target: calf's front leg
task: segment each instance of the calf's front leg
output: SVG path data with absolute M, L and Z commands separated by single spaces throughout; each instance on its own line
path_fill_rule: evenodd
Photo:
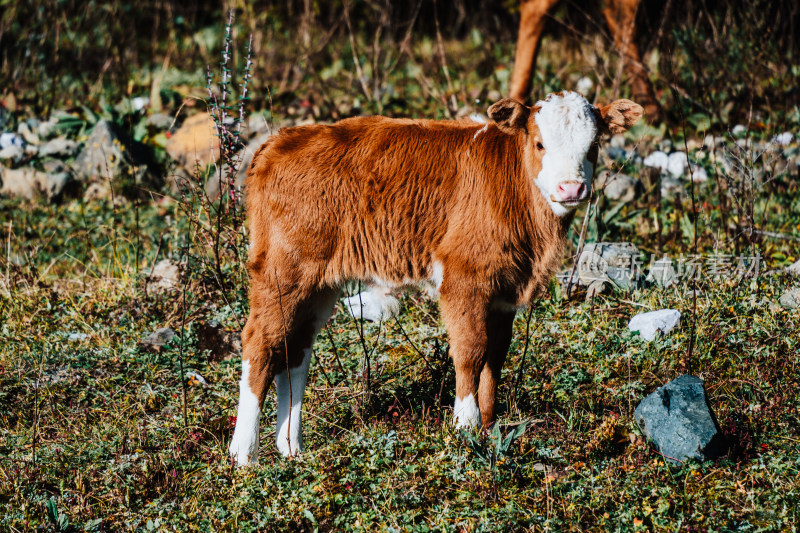
M 481 414 L 475 397 L 478 389 L 481 371 L 485 363 L 487 348 L 487 306 L 477 298 L 473 299 L 450 299 L 443 294 L 440 303 L 441 310 L 448 333 L 450 345 L 450 354 L 453 360 L 456 374 L 456 396 L 454 404 L 454 422 L 457 428 L 473 428 L 479 426 L 481 421 Z

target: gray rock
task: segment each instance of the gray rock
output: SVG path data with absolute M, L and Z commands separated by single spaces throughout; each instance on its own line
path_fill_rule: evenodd
M 605 180 L 599 186 L 603 188 L 606 197 L 611 200 L 626 203 L 632 201 L 636 196 L 636 192 L 639 181 L 631 176 L 624 174 L 616 174 L 606 175 L 604 172 Z
M 45 172 L 52 173 L 69 173 L 70 169 L 64 162 L 57 159 L 48 159 L 43 162 L 42 165 Z
M 669 176 L 663 176 L 660 180 L 660 190 L 662 197 L 669 199 L 685 194 L 686 190 L 684 184 L 681 180 L 673 178 Z
M 780 305 L 785 308 L 790 309 L 800 309 L 800 288 L 796 288 L 788 290 L 782 294 L 779 300 Z
M 141 345 L 148 347 L 160 348 L 172 341 L 175 336 L 175 331 L 170 328 L 160 328 L 144 338 L 140 342 Z
M 627 143 L 626 139 L 625 139 L 624 135 L 620 134 L 616 134 L 611 137 L 609 142 L 610 146 L 616 148 L 624 148 Z
M 251 114 L 247 120 L 247 125 L 248 133 L 252 138 L 263 133 L 271 131 L 270 121 L 262 114 Z
M 123 153 L 126 149 L 125 142 L 121 140 L 117 127 L 111 121 L 101 121 L 96 124 L 83 149 L 76 159 L 74 165 L 77 178 L 82 181 L 102 181 L 114 178 L 127 167 L 128 156 Z
M 111 190 L 106 182 L 96 182 L 90 184 L 86 189 L 82 198 L 87 201 L 91 201 L 111 198 Z
M 17 132 L 22 136 L 26 143 L 36 145 L 38 145 L 40 142 L 39 138 L 27 122 L 21 122 L 17 128 Z
M 235 183 L 236 187 L 243 187 L 247 171 L 255 153 L 271 136 L 270 132 L 264 132 L 251 139 L 243 149 L 240 155 L 241 158 L 236 176 Z M 208 179 L 205 186 L 206 195 L 212 200 L 217 198 L 220 192 L 220 177 L 218 173 L 214 173 Z
M 787 146 L 791 144 L 794 140 L 794 135 L 790 132 L 786 131 L 773 137 L 772 142 L 780 146 Z
M 606 152 L 609 158 L 616 161 L 623 160 L 626 158 L 626 152 L 624 148 L 611 146 L 607 148 Z
M 11 145 L 7 147 L 0 150 L 0 160 L 6 161 L 10 161 L 16 163 L 20 162 L 25 156 L 25 151 L 23 147 L 18 145 Z
M 628 327 L 630 331 L 636 332 L 647 341 L 653 341 L 657 331 L 661 331 L 665 336 L 679 323 L 681 315 L 679 311 L 672 309 L 664 309 L 660 310 L 637 314 L 630 319 Z
M 176 288 L 179 282 L 180 276 L 180 270 L 177 264 L 168 259 L 163 259 L 155 264 L 151 274 L 148 279 L 148 286 L 158 290 L 166 290 Z
M 46 121 L 39 123 L 37 128 L 37 132 L 39 137 L 45 139 L 50 137 L 54 133 L 59 122 L 59 118 L 67 113 L 60 112 L 53 115 Z
M 153 128 L 157 130 L 168 130 L 172 125 L 174 118 L 164 113 L 154 113 L 148 117 L 146 121 L 146 125 Z
M 64 138 L 65 137 L 58 137 L 47 142 L 39 147 L 39 157 L 55 157 L 68 158 L 72 156 L 77 152 L 79 145 L 76 141 Z
M 785 268 L 786 272 L 797 277 L 800 277 L 800 260 Z
M 628 290 L 635 286 L 639 277 L 638 258 L 639 252 L 637 247 L 631 243 L 589 243 L 585 245 L 578 262 L 576 275 L 581 285 L 587 286 L 596 281 L 609 281 L 621 289 Z
M 154 177 L 148 168 L 149 156 L 145 153 L 146 149 L 139 143 L 134 142 L 119 128 L 111 121 L 100 121 L 95 126 L 84 147 L 75 160 L 74 165 L 75 176 L 80 181 L 87 181 L 92 182 L 113 180 L 120 183 L 125 189 L 120 192 L 124 194 L 132 192 L 131 188 L 136 185 L 155 185 Z
M 702 183 L 708 181 L 708 175 L 705 169 L 698 165 L 693 165 L 691 168 L 691 173 L 687 173 L 686 178 L 690 178 L 692 182 L 698 183 Z
M 29 167 L 25 167 L 13 170 L 0 166 L 0 180 L 2 184 L 0 194 L 21 197 L 28 199 L 34 199 L 39 193 L 50 199 L 54 199 L 60 195 L 71 180 L 69 173 L 45 173 Z
M 243 151 L 242 158 L 237 179 L 237 185 L 243 185 L 247 170 L 255 153 L 272 135 L 270 132 L 262 132 L 247 143 Z
M 635 421 L 644 435 L 652 441 L 660 453 L 673 464 L 690 459 L 696 459 L 702 461 L 714 459 L 725 452 L 726 445 L 715 417 L 709 405 L 703 383 L 698 377 L 683 375 L 661 387 L 645 398 L 636 408 L 634 414 Z
M 606 282 L 599 280 L 594 281 L 588 286 L 585 299 L 588 301 L 606 292 L 607 286 Z

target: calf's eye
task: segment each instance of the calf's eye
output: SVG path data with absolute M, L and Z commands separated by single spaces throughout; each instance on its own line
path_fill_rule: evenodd
M 538 142 L 536 146 L 538 150 L 544 150 L 544 147 L 542 143 L 540 142 Z

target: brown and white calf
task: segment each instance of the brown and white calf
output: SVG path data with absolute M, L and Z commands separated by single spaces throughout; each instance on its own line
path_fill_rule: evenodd
M 455 422 L 459 426 L 489 425 L 495 417 L 495 394 L 510 341 L 515 310 L 531 302 L 551 278 L 563 252 L 565 238 L 575 208 L 588 198 L 601 134 L 625 131 L 643 115 L 641 106 L 624 99 L 598 109 L 575 93 L 558 93 L 530 108 L 508 98 L 489 107 L 490 123 L 392 119 L 381 117 L 350 118 L 332 125 L 312 125 L 285 129 L 265 143 L 254 156 L 247 178 L 247 209 L 252 239 L 249 255 L 250 314 L 243 333 L 243 357 L 238 418 L 229 451 L 239 464 L 249 464 L 257 458 L 260 409 L 273 379 L 277 390 L 277 448 L 286 456 L 302 450 L 301 407 L 315 336 L 330 316 L 345 281 L 359 280 L 387 289 L 416 284 L 427 285 L 438 293 L 456 372 Z

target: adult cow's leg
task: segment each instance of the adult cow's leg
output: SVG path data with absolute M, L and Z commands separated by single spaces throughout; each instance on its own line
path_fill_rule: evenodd
M 529 97 L 532 84 L 533 73 L 546 15 L 559 0 L 523 0 L 520 7 L 521 17 L 518 35 L 517 46 L 509 96 L 521 102 L 525 102 Z
M 487 427 L 494 421 L 496 412 L 496 394 L 498 385 L 500 381 L 502 367 L 505 361 L 512 337 L 515 313 L 494 311 L 489 316 L 487 322 L 487 350 L 485 363 L 481 372 L 479 390 L 479 405 L 483 426 Z
M 456 396 L 454 404 L 454 422 L 457 428 L 477 427 L 481 420 L 480 412 L 475 396 L 478 389 L 481 369 L 484 365 L 487 346 L 487 304 L 478 298 L 464 298 L 462 293 L 458 298 L 448 296 L 443 291 L 440 301 L 441 312 L 447 329 L 450 345 L 450 353 L 455 367 L 456 377 Z
M 293 334 L 287 341 L 289 351 L 295 361 L 300 358 L 299 366 L 290 366 L 278 373 L 275 379 L 277 394 L 277 419 L 276 444 L 279 451 L 285 456 L 294 455 L 302 451 L 302 404 L 312 353 L 312 346 L 317 334 L 330 317 L 338 297 L 339 289 L 325 289 L 314 294 L 302 308 Z
M 635 41 L 636 32 L 635 25 L 636 13 L 641 0 L 607 0 L 607 5 L 603 8 L 603 13 L 610 31 L 621 56 L 624 67 L 630 79 L 634 100 L 644 107 L 646 113 L 651 120 L 661 116 L 661 109 L 655 97 L 654 92 Z

